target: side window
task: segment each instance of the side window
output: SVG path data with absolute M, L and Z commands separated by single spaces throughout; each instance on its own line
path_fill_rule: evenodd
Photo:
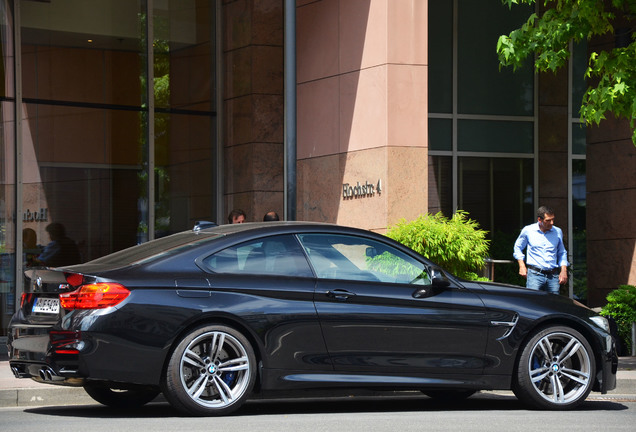
M 378 281 L 392 283 L 429 285 L 431 281 L 425 265 L 389 245 L 361 237 L 342 235 L 320 234 L 303 234 L 298 236 L 304 248 L 318 277 L 328 279 L 340 279 L 362 281 Z
M 286 276 L 313 277 L 313 274 L 297 241 L 291 236 L 273 236 L 227 248 L 206 258 L 202 262 L 208 269 L 216 273 L 229 273 Z

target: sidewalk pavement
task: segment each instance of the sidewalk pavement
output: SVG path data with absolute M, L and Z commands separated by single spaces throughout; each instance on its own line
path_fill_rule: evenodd
M 80 387 L 69 387 L 38 383 L 30 379 L 18 379 L 14 377 L 10 369 L 6 353 L 2 352 L 0 356 L 0 407 L 17 407 L 61 405 L 84 405 L 97 403 Z M 596 399 L 626 401 L 636 401 L 636 357 L 619 357 L 619 366 L 617 374 L 617 388 L 607 394 L 591 393 L 588 399 Z M 505 394 L 513 394 L 510 392 L 494 392 Z

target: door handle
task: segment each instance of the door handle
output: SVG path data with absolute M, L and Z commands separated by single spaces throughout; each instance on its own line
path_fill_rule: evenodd
M 334 298 L 338 300 L 343 300 L 341 301 L 347 300 L 351 297 L 355 296 L 356 294 L 346 290 L 337 289 L 335 290 L 331 290 L 327 291 L 326 295 L 331 298 Z

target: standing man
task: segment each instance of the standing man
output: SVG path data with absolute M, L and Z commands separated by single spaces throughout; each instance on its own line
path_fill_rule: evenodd
M 547 291 L 555 294 L 559 294 L 560 285 L 567 283 L 567 268 L 568 264 L 567 257 L 567 252 L 564 245 L 562 230 L 554 225 L 554 211 L 551 207 L 541 206 L 537 211 L 537 223 L 524 227 L 514 245 L 514 257 L 519 263 L 519 274 L 527 280 L 526 287 L 531 289 Z M 527 247 L 527 254 L 526 263 L 524 263 L 524 251 Z

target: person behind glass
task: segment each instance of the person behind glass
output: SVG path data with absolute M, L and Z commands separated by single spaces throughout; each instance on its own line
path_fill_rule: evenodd
M 272 211 L 270 211 L 264 215 L 263 220 L 264 222 L 273 221 L 278 221 L 280 220 L 279 216 L 276 212 Z
M 240 209 L 233 209 L 228 216 L 228 223 L 231 224 L 244 223 L 246 219 L 246 215 L 244 211 Z
M 526 287 L 531 289 L 547 291 L 554 294 L 559 294 L 560 285 L 566 284 L 568 279 L 567 270 L 568 263 L 567 258 L 567 252 L 564 245 L 562 230 L 554 225 L 555 218 L 553 209 L 542 205 L 537 211 L 537 223 L 524 227 L 514 245 L 514 257 L 517 261 L 519 266 L 519 274 L 526 279 Z M 523 255 L 525 248 L 527 256 Z
M 50 237 L 51 241 L 37 258 L 38 262 L 50 267 L 58 267 L 76 264 L 80 264 L 81 260 L 79 250 L 75 242 L 66 236 L 65 228 L 62 224 L 53 222 L 45 228 Z
M 27 267 L 31 267 L 37 264 L 37 257 L 41 252 L 41 248 L 37 244 L 37 235 L 35 231 L 31 228 L 23 228 L 23 249 L 24 265 Z

